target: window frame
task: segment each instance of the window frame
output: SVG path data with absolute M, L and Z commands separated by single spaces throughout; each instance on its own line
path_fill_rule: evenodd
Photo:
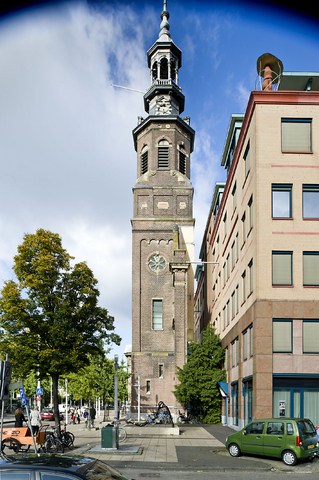
M 289 354 L 293 353 L 293 323 L 292 319 L 273 318 L 272 321 L 272 352 L 275 353 L 280 353 Z M 285 331 L 285 334 L 283 338 L 282 334 L 280 332 L 276 332 L 274 326 L 279 324 L 289 326 L 290 334 L 288 338 Z M 280 344 L 280 341 L 276 340 L 275 338 L 275 334 L 277 334 L 277 335 L 280 339 L 285 338 L 287 340 L 289 337 L 289 345 L 286 349 L 277 347 L 275 348 L 274 344 Z
M 250 171 L 250 141 L 249 139 L 245 148 L 243 157 L 245 164 L 245 174 L 244 178 L 246 179 Z
M 285 184 L 280 184 L 274 183 L 271 185 L 272 199 L 272 219 L 292 219 L 292 192 L 293 184 L 289 183 Z M 287 192 L 289 196 L 289 204 L 288 208 L 289 210 L 288 215 L 275 215 L 274 212 L 274 207 L 275 203 L 274 198 L 274 193 L 277 192 Z
M 318 211 L 318 215 L 315 216 L 305 215 L 305 195 L 308 193 L 318 193 L 318 203 L 316 204 L 319 204 L 319 184 L 303 184 L 302 187 L 302 213 L 303 219 L 311 219 L 318 220 L 319 218 L 319 213 Z
M 308 325 L 312 324 L 316 324 L 317 326 L 318 332 L 319 330 L 319 319 L 303 319 L 302 332 L 302 344 L 303 354 L 318 354 L 319 352 L 319 343 L 313 342 L 315 343 L 312 343 L 317 345 L 317 347 L 313 349 L 312 348 L 306 349 L 305 346 L 306 335 L 305 334 L 305 326 Z M 310 334 L 310 338 L 316 341 L 317 335 Z M 317 331 L 316 334 L 318 333 Z
M 163 300 L 158 298 L 153 298 L 152 301 L 152 331 L 162 331 L 163 329 Z M 160 317 L 161 321 L 159 322 L 155 321 L 157 320 L 155 305 L 161 305 L 161 312 Z M 159 326 L 160 324 L 160 328 Z
M 303 286 L 310 287 L 319 287 L 319 268 L 316 270 L 316 265 L 313 264 L 319 262 L 319 251 L 303 251 Z M 311 266 L 314 266 L 317 273 L 318 277 L 317 283 L 313 282 L 305 283 L 305 257 L 316 257 L 317 262 L 311 262 Z
M 313 153 L 312 146 L 312 118 L 304 117 L 306 118 L 290 117 L 281 117 L 281 153 L 295 154 L 294 153 L 301 154 L 299 153 L 309 154 Z M 295 125 L 302 124 L 304 125 L 309 124 L 309 137 L 306 142 L 306 138 L 303 144 L 299 149 L 296 143 L 289 147 L 289 140 L 292 136 L 295 140 L 298 135 L 294 131 L 289 132 L 287 125 Z M 302 146 L 308 144 L 304 147 Z
M 158 142 L 157 147 L 158 148 L 157 155 L 157 169 L 161 171 L 169 170 L 169 143 L 167 140 L 163 139 Z
M 293 251 L 281 251 L 276 250 L 272 251 L 272 286 L 275 287 L 289 287 L 293 286 Z M 281 256 L 285 256 L 290 257 L 290 282 L 286 283 L 280 282 L 275 282 L 274 279 L 274 259 L 277 257 Z
M 143 175 L 148 172 L 148 152 L 149 150 L 147 146 L 144 146 L 141 151 L 140 156 L 140 167 L 141 175 Z

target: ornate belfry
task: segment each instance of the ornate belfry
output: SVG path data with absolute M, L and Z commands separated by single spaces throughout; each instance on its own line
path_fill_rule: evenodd
M 133 131 L 134 144 L 137 155 L 137 179 L 133 191 L 134 205 L 132 223 L 132 353 L 131 361 L 132 379 L 131 405 L 134 413 L 139 409 L 141 413 L 153 410 L 161 400 L 175 413 L 179 407 L 173 392 L 178 380 L 175 370 L 185 364 L 188 341 L 193 340 L 193 309 L 194 277 L 192 264 L 194 245 L 193 192 L 190 180 L 190 155 L 193 150 L 194 132 L 189 123 L 189 118 L 183 119 L 179 116 L 184 111 L 184 96 L 178 84 L 182 56 L 180 50 L 171 39 L 168 12 L 164 1 L 158 40 L 147 52 L 151 81 L 151 86 L 144 96 L 144 107 L 148 116 L 139 119 L 139 124 Z

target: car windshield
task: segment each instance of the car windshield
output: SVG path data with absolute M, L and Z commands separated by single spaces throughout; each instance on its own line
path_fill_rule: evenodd
M 82 466 L 79 470 L 81 473 L 85 473 L 85 477 L 89 480 L 105 480 L 109 479 L 124 480 L 128 480 L 118 472 L 108 465 L 103 462 L 97 460 L 93 462 Z

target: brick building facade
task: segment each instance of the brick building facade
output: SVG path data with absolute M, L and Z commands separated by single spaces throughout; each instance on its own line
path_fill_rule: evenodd
M 176 368 L 184 365 L 188 341 L 193 339 L 193 310 L 194 278 L 192 265 L 194 244 L 193 189 L 190 180 L 190 155 L 193 149 L 194 132 L 189 123 L 189 119 L 182 119 L 180 115 L 184 109 L 184 97 L 178 84 L 178 72 L 181 65 L 181 52 L 171 39 L 168 20 L 169 16 L 164 2 L 159 37 L 147 54 L 152 83 L 144 98 L 145 110 L 149 116 L 139 119 L 139 123 L 133 132 L 134 143 L 137 154 L 137 180 L 133 190 L 134 208 L 132 222 L 132 343 L 131 365 L 132 379 L 131 404 L 132 411 L 148 412 L 154 409 L 159 401 L 163 401 L 175 413 L 179 408 L 174 395 L 174 387 L 177 383 Z

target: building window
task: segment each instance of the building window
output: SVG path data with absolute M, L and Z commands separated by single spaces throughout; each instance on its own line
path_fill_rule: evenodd
M 272 218 L 292 218 L 292 184 L 272 184 Z
M 186 155 L 183 151 L 179 150 L 178 152 L 179 166 L 179 170 L 182 174 L 186 175 Z
M 248 141 L 244 154 L 243 159 L 244 157 L 245 167 L 245 178 L 246 178 L 250 170 L 250 141 Z
M 243 333 L 243 359 L 244 361 L 247 360 L 248 356 L 248 330 L 245 330 Z
M 163 57 L 160 62 L 160 79 L 168 79 L 168 61 L 166 57 Z
M 224 239 L 226 238 L 227 234 L 227 212 L 226 212 L 223 218 L 223 223 L 224 235 Z
M 293 279 L 292 268 L 292 264 L 293 252 L 289 251 L 272 251 L 272 285 L 284 286 L 288 286 L 292 285 Z
M 236 209 L 237 205 L 237 196 L 236 185 L 236 181 L 235 183 L 232 190 L 233 206 L 233 212 Z
M 308 184 L 304 184 L 302 188 L 303 214 L 303 218 L 310 218 L 319 219 L 319 184 L 312 185 Z
M 162 330 L 163 328 L 163 323 L 162 300 L 153 300 L 152 303 L 152 329 L 155 330 Z
M 254 350 L 253 347 L 253 325 L 252 323 L 249 327 L 249 343 L 250 357 L 254 356 L 253 355 Z
M 233 270 L 235 266 L 236 260 L 235 242 L 235 240 L 234 240 L 231 246 L 231 269 Z
M 242 275 L 242 302 L 243 304 L 246 300 L 246 271 L 244 271 Z
M 158 375 L 159 373 L 159 378 L 163 378 L 164 376 L 164 366 L 163 364 L 159 364 L 159 368 Z
M 164 140 L 161 140 L 158 145 L 158 169 L 163 170 L 170 168 L 169 167 L 169 145 L 168 141 Z
M 151 384 L 150 380 L 146 380 L 146 394 L 150 395 L 151 391 L 150 392 Z
M 319 320 L 303 320 L 303 353 L 319 353 L 319 344 L 318 340 L 319 336 Z
M 235 239 L 235 248 L 236 262 L 238 261 L 239 257 L 239 236 L 237 232 Z
M 227 326 L 229 325 L 230 321 L 230 300 L 228 300 L 226 304 L 226 318 Z
M 315 252 L 303 251 L 303 286 L 319 286 L 319 251 Z
M 142 175 L 146 173 L 148 170 L 148 148 L 144 146 L 141 152 L 141 173 Z
M 236 308 L 236 315 L 239 311 L 239 285 L 237 285 L 236 288 L 235 298 Z
M 231 298 L 231 312 L 232 320 L 235 316 L 236 312 L 235 295 L 235 289 L 232 293 Z
M 243 246 L 246 241 L 246 213 L 244 213 L 241 220 L 242 220 L 242 244 Z
M 248 202 L 249 214 L 249 233 L 252 230 L 253 226 L 253 196 L 251 196 Z
M 239 362 L 238 355 L 238 336 L 231 344 L 232 365 L 232 367 L 233 367 L 237 366 Z
M 312 153 L 311 134 L 312 118 L 282 118 L 281 121 L 282 147 L 282 153 Z
M 273 353 L 292 353 L 292 321 L 283 319 L 273 319 Z
M 248 265 L 249 271 L 249 296 L 253 291 L 253 260 L 252 258 Z

